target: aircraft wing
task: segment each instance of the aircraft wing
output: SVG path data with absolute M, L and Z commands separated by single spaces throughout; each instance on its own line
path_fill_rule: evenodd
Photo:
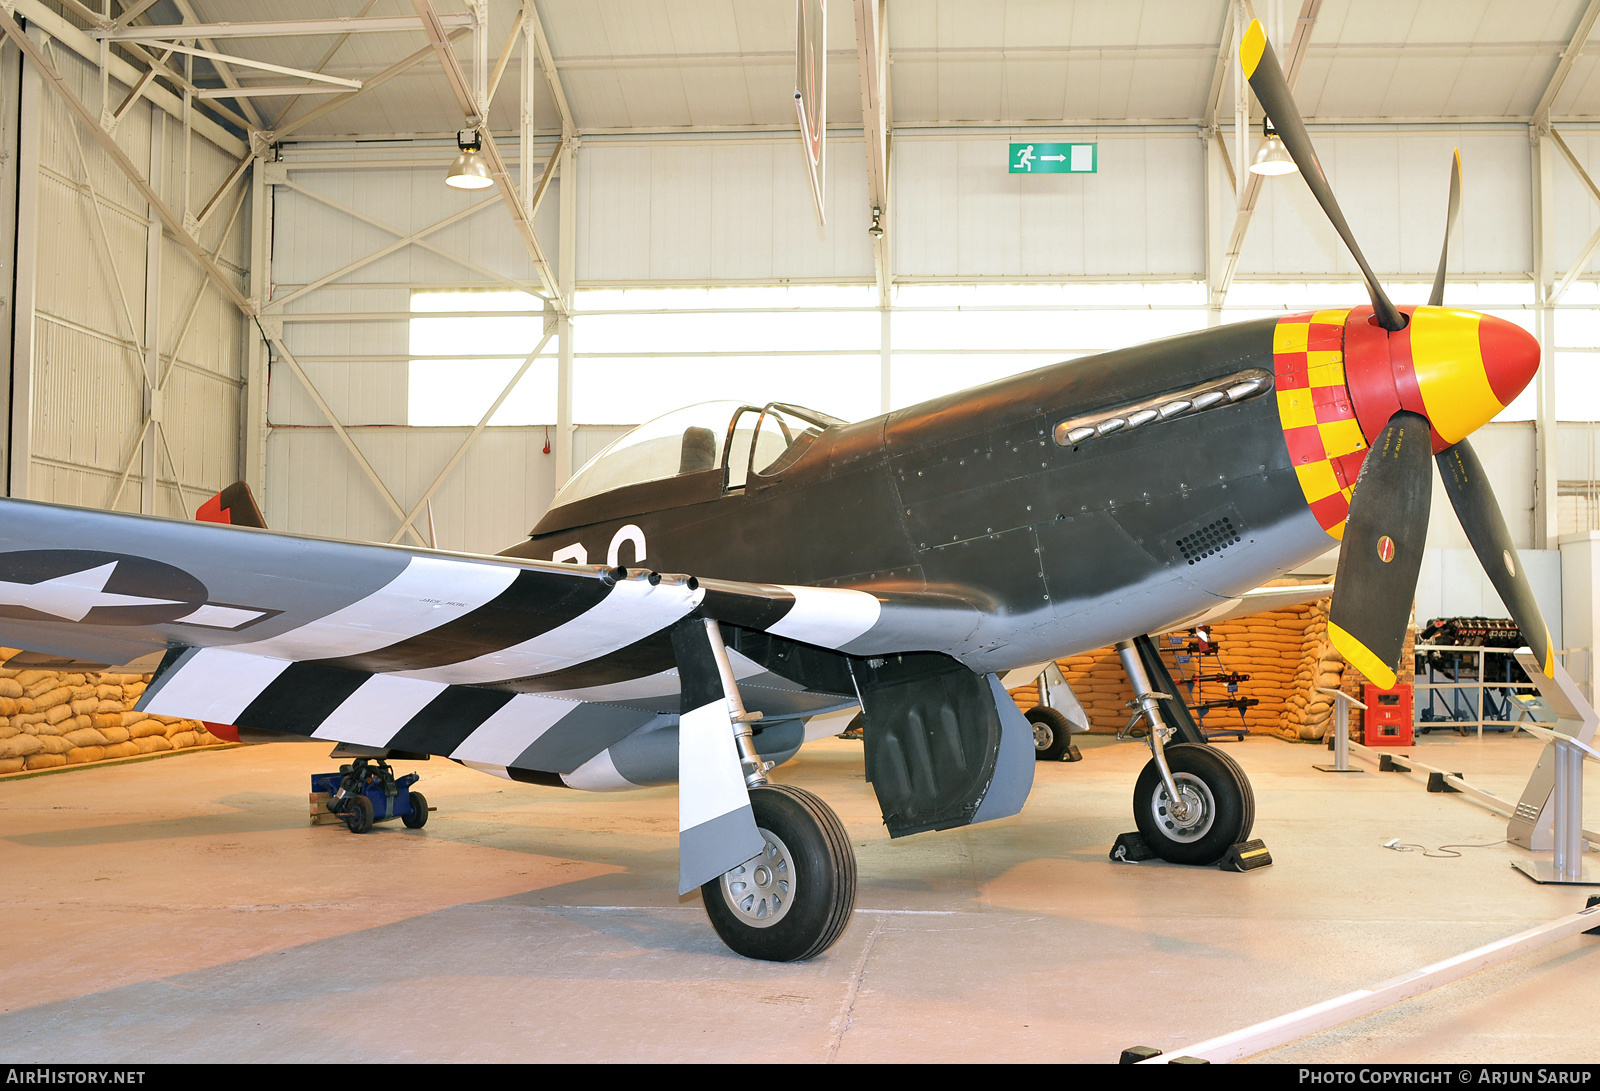
M 506 768 L 525 753 L 528 725 L 551 724 L 594 702 L 636 706 L 571 753 L 544 755 L 543 769 L 565 771 L 660 712 L 677 712 L 677 681 L 670 633 L 684 618 L 703 617 L 806 645 L 861 654 L 928 649 L 919 631 L 969 632 L 977 617 L 972 605 L 938 594 L 727 582 L 626 570 L 323 540 L 264 531 L 7 500 L 0 502 L 0 644 L 82 661 L 117 665 L 159 652 L 162 664 L 142 702 L 145 711 L 255 729 L 456 756 Z M 480 730 L 498 717 L 520 728 L 498 742 Z

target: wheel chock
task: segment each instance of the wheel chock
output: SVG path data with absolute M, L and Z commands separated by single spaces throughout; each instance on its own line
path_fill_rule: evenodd
M 1600 904 L 1600 895 L 1590 895 L 1587 900 L 1585 908 L 1592 908 Z M 1600 936 L 1600 926 L 1586 930 L 1583 934 L 1590 935 Z
M 1430 793 L 1459 793 L 1459 789 L 1448 784 L 1445 779 L 1446 774 L 1442 772 L 1429 772 L 1426 790 Z M 1463 775 L 1458 772 L 1453 772 L 1448 775 L 1459 778 Z
M 1135 1046 L 1124 1049 L 1120 1054 L 1119 1064 L 1135 1064 L 1148 1059 L 1162 1055 L 1162 1051 L 1153 1047 L 1145 1046 Z
M 1158 856 L 1141 833 L 1136 831 L 1120 834 L 1116 840 L 1109 854 L 1109 858 L 1114 862 L 1129 863 L 1137 863 L 1154 859 Z
M 1254 839 L 1232 845 L 1217 866 L 1222 871 L 1245 872 L 1271 866 L 1273 862 L 1269 851 L 1261 839 Z
M 1393 754 L 1383 754 L 1379 756 L 1379 771 L 1395 771 L 1396 767 Z
M 1069 743 L 1062 758 L 1063 762 L 1077 762 L 1082 760 L 1082 754 L 1077 746 Z

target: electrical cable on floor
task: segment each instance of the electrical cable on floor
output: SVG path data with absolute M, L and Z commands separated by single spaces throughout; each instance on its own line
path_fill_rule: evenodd
M 1423 845 L 1400 842 L 1398 838 L 1392 838 L 1381 846 L 1399 852 L 1407 852 L 1420 851 L 1425 857 L 1436 858 L 1455 858 L 1464 855 L 1454 849 L 1493 847 L 1508 843 L 1507 839 L 1486 843 L 1469 843 L 1441 845 L 1436 849 L 1430 849 Z

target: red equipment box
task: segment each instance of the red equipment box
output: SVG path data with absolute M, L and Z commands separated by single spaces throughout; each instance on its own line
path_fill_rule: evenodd
M 1363 716 L 1364 743 L 1368 746 L 1389 746 L 1408 747 L 1414 745 L 1414 686 L 1410 683 L 1399 683 L 1393 689 L 1385 690 L 1371 684 L 1364 685 L 1363 699 L 1367 706 Z

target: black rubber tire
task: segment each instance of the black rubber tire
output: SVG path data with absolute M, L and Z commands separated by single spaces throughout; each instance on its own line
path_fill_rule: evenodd
M 1035 751 L 1036 761 L 1078 760 L 1068 755 L 1076 751 L 1071 742 L 1071 726 L 1065 716 L 1055 709 L 1048 706 L 1037 706 L 1026 713 L 1026 718 L 1034 730 Z
M 1213 753 L 1232 769 L 1239 784 L 1244 805 L 1244 813 L 1240 831 L 1237 835 L 1238 843 L 1247 840 L 1252 832 L 1255 815 L 1255 803 L 1252 785 L 1245 771 L 1231 755 L 1217 748 Z
M 412 829 L 419 829 L 426 825 L 428 818 L 428 806 L 425 798 L 420 792 L 410 791 L 409 796 L 411 811 L 402 817 L 402 821 L 405 827 Z
M 787 911 L 768 927 L 750 924 L 730 902 L 724 875 L 710 881 L 700 888 L 706 911 L 717 934 L 732 951 L 749 958 L 779 962 L 800 961 L 818 956 L 840 938 L 851 917 L 856 897 L 857 873 L 854 852 L 842 823 L 828 805 L 809 791 L 788 785 L 767 785 L 750 790 L 751 803 L 758 829 L 781 840 L 789 849 L 792 864 L 791 897 Z
M 1217 862 L 1233 844 L 1242 839 L 1246 818 L 1246 791 L 1234 766 L 1210 746 L 1191 742 L 1165 746 L 1166 760 L 1176 780 L 1200 783 L 1210 798 L 1204 825 L 1189 839 L 1180 839 L 1181 832 L 1163 817 L 1162 801 L 1167 797 L 1155 759 L 1147 763 L 1137 781 L 1134 793 L 1134 817 L 1139 831 L 1160 858 L 1174 863 L 1206 865 Z
M 374 806 L 365 795 L 356 795 L 350 800 L 342 814 L 347 827 L 352 833 L 363 834 L 372 830 L 374 819 Z

